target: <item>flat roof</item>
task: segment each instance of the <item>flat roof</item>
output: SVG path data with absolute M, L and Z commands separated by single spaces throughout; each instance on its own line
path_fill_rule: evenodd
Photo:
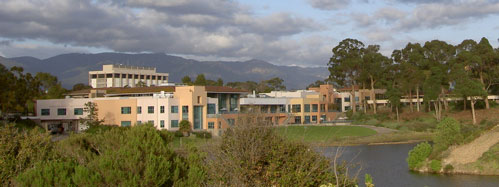
M 75 91 L 71 92 L 65 95 L 77 95 L 90 94 L 91 90 L 105 90 L 107 95 L 108 94 L 118 94 L 129 93 L 133 94 L 148 93 L 155 93 L 163 91 L 166 92 L 175 92 L 175 86 L 154 86 L 150 87 L 136 87 L 124 88 L 120 87 L 104 88 L 94 88 Z M 205 86 L 205 90 L 209 93 L 247 93 L 249 92 L 244 90 L 223 86 Z

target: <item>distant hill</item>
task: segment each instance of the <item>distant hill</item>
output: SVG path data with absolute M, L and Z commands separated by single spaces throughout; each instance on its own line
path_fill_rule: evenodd
M 127 65 L 156 67 L 158 72 L 163 72 L 170 73 L 170 82 L 179 82 L 183 76 L 188 75 L 194 79 L 197 74 L 204 73 L 206 78 L 215 80 L 221 77 L 225 82 L 244 81 L 252 80 L 256 82 L 274 77 L 281 77 L 288 89 L 304 89 L 307 85 L 316 81 L 325 79 L 329 74 L 327 68 L 305 68 L 293 66 L 278 66 L 261 60 L 235 61 L 199 61 L 180 57 L 157 53 L 151 54 L 134 54 L 112 53 L 86 54 L 71 53 L 69 54 L 64 54 L 41 60 L 33 57 L 0 58 L 0 63 L 8 67 L 15 66 L 21 66 L 28 72 L 34 73 L 39 72 L 47 72 L 57 76 L 65 88 L 70 88 L 77 83 L 83 83 L 88 84 L 88 71 L 97 70 L 101 70 L 103 64 L 122 64 Z

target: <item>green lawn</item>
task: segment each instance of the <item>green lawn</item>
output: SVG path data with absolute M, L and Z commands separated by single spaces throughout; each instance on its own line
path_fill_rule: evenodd
M 361 137 L 373 135 L 377 133 L 377 132 L 371 129 L 363 127 L 355 126 L 287 126 L 285 127 L 277 127 L 277 132 L 282 135 L 290 139 L 291 140 L 295 140 L 309 142 L 327 142 L 333 140 L 338 140 L 345 137 Z

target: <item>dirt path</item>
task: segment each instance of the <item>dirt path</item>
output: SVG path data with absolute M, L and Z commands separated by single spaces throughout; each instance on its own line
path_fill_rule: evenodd
M 444 158 L 444 163 L 460 164 L 464 164 L 474 162 L 481 157 L 483 153 L 487 151 L 494 145 L 499 142 L 499 124 L 497 126 L 482 135 L 470 143 L 453 148 L 449 156 L 445 160 Z

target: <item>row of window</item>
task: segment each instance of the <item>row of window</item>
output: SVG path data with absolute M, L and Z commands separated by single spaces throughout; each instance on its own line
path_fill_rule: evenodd
M 141 75 L 133 74 L 135 75 L 129 74 L 121 74 L 117 73 L 113 75 L 114 74 L 93 74 L 91 75 L 93 79 L 97 78 L 120 78 L 139 79 L 140 76 L 140 79 L 159 80 L 166 80 L 169 78 L 166 76 L 146 75 Z
M 304 104 L 304 112 L 318 112 L 319 106 L 319 104 Z M 288 105 L 288 110 L 292 111 L 293 113 L 297 113 L 301 112 L 301 105 L 299 104 L 293 104 L 292 106 Z M 325 112 L 326 110 L 325 104 L 320 104 L 320 112 Z
M 308 124 L 312 122 L 315 123 L 319 121 L 317 121 L 318 117 L 319 116 L 314 115 L 310 116 L 306 115 L 305 117 L 304 115 L 304 119 L 303 123 L 306 124 Z M 295 116 L 295 123 L 301 123 L 301 116 Z M 320 120 L 322 121 L 326 120 L 326 116 L 324 115 L 322 115 Z
M 57 114 L 58 116 L 62 116 L 67 115 L 67 111 L 66 108 L 58 108 L 57 110 Z M 74 108 L 73 113 L 74 111 L 74 115 L 83 115 L 83 108 Z M 50 109 L 41 109 L 41 115 L 44 116 L 49 116 L 50 114 Z

